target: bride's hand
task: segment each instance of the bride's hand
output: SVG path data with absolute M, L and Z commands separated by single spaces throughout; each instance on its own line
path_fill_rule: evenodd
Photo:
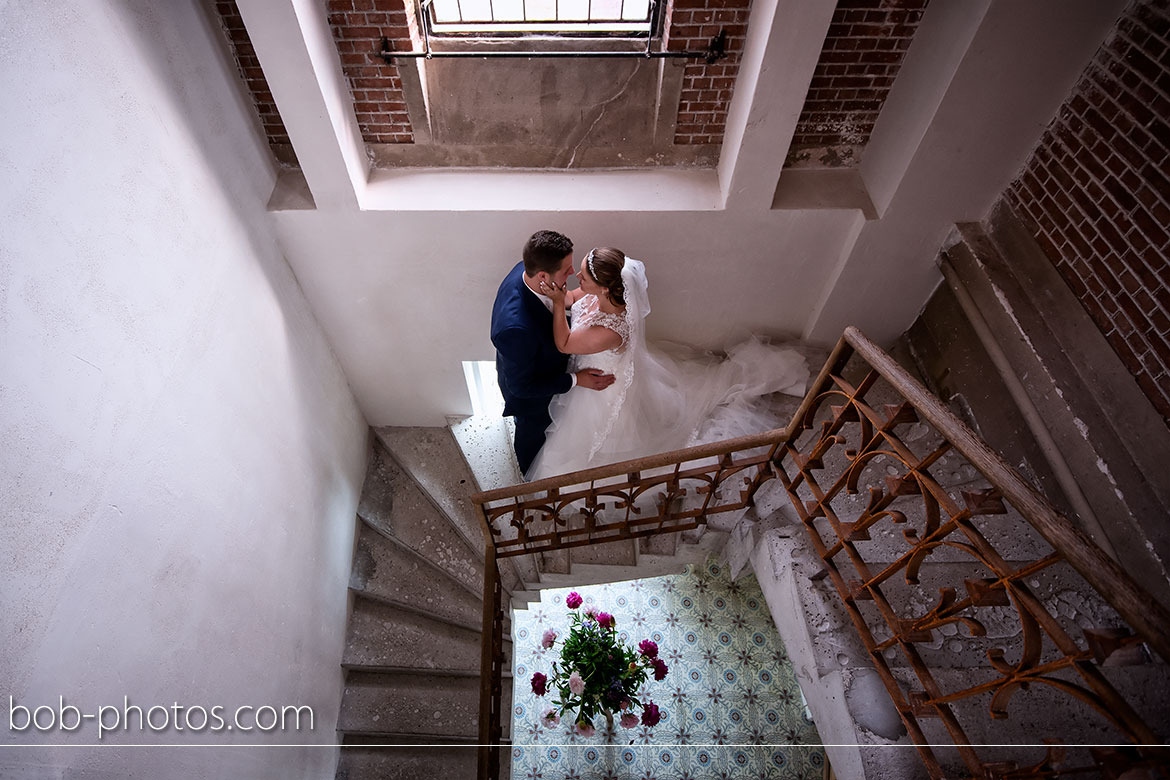
M 565 300 L 567 293 L 567 284 L 563 286 L 558 286 L 550 280 L 547 282 L 540 282 L 540 289 L 541 293 L 550 298 L 556 304 L 565 305 Z

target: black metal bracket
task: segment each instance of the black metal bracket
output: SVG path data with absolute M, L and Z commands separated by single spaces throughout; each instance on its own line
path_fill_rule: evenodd
M 717 35 L 713 37 L 709 43 L 704 59 L 708 65 L 726 57 L 726 51 L 727 35 L 725 29 L 721 28 Z
M 724 29 L 720 29 L 719 33 L 711 39 L 705 51 L 629 51 L 593 52 L 571 51 L 486 51 L 482 52 L 464 51 L 422 51 L 398 52 L 393 49 L 388 38 L 382 36 L 380 49 L 376 54 L 387 64 L 392 64 L 395 58 L 422 58 L 426 59 L 439 58 L 638 58 L 647 59 L 670 58 L 703 59 L 707 65 L 727 57 L 726 48 L 727 35 Z

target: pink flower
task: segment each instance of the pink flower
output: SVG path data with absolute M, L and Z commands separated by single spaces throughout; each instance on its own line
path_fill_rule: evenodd
M 566 598 L 566 604 L 568 608 L 575 609 L 581 605 L 583 600 L 577 592 L 571 592 Z
M 552 647 L 557 637 L 557 633 L 554 629 L 550 628 L 543 633 L 541 645 L 544 649 L 548 649 Z
M 620 723 L 622 727 L 627 729 L 637 727 L 639 720 L 638 716 L 632 713 L 626 713 L 621 716 Z
M 620 704 L 619 709 L 624 712 L 628 710 L 631 706 L 632 702 L 628 699 L 623 699 Z
M 570 690 L 573 694 L 580 695 L 585 691 L 585 682 L 577 671 L 575 671 L 570 675 L 569 682 L 569 686 Z
M 576 729 L 579 735 L 587 738 L 593 736 L 595 732 L 594 726 L 589 722 L 583 721 L 576 724 Z
M 555 710 L 550 708 L 542 717 L 542 720 L 546 727 L 553 727 L 559 723 L 560 719 Z
M 658 647 L 654 641 L 646 639 L 639 643 L 639 650 L 646 658 L 655 658 L 658 653 Z
M 652 727 L 658 724 L 661 718 L 659 708 L 653 702 L 649 702 L 644 705 L 644 709 L 641 718 L 641 723 L 648 727 Z
M 655 680 L 660 681 L 666 677 L 668 672 L 668 665 L 659 658 L 654 658 L 651 663 L 654 670 L 654 674 Z
M 531 681 L 532 689 L 535 694 L 542 697 L 546 692 L 547 677 L 543 674 L 538 672 L 532 676 Z
M 601 627 L 608 628 L 612 628 L 615 624 L 615 620 L 613 616 L 608 613 L 602 612 L 596 613 L 596 620 Z
M 583 611 L 584 616 L 588 618 L 594 618 L 596 614 L 596 609 L 594 605 L 587 605 Z

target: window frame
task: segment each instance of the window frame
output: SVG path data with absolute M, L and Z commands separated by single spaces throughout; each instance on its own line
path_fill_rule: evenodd
M 419 16 L 424 28 L 424 34 L 434 43 L 483 40 L 500 41 L 546 40 L 567 42 L 574 39 L 593 40 L 640 41 L 645 42 L 659 37 L 663 14 L 661 10 L 669 5 L 664 0 L 649 0 L 647 20 L 634 22 L 617 20 L 581 21 L 566 22 L 558 21 L 545 21 L 437 22 L 433 0 L 423 0 L 419 5 Z

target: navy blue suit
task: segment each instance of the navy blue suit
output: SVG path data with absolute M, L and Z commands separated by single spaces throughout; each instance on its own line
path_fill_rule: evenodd
M 572 380 L 567 372 L 568 356 L 557 350 L 553 336 L 552 314 L 535 294 L 526 287 L 523 280 L 524 269 L 522 261 L 512 269 L 499 287 L 492 312 L 491 339 L 497 350 L 497 367 L 498 381 L 505 403 L 503 415 L 515 417 L 516 429 L 514 444 L 521 471 L 527 472 L 545 440 L 545 430 L 551 422 L 549 405 L 554 395 L 566 392 L 572 387 Z

